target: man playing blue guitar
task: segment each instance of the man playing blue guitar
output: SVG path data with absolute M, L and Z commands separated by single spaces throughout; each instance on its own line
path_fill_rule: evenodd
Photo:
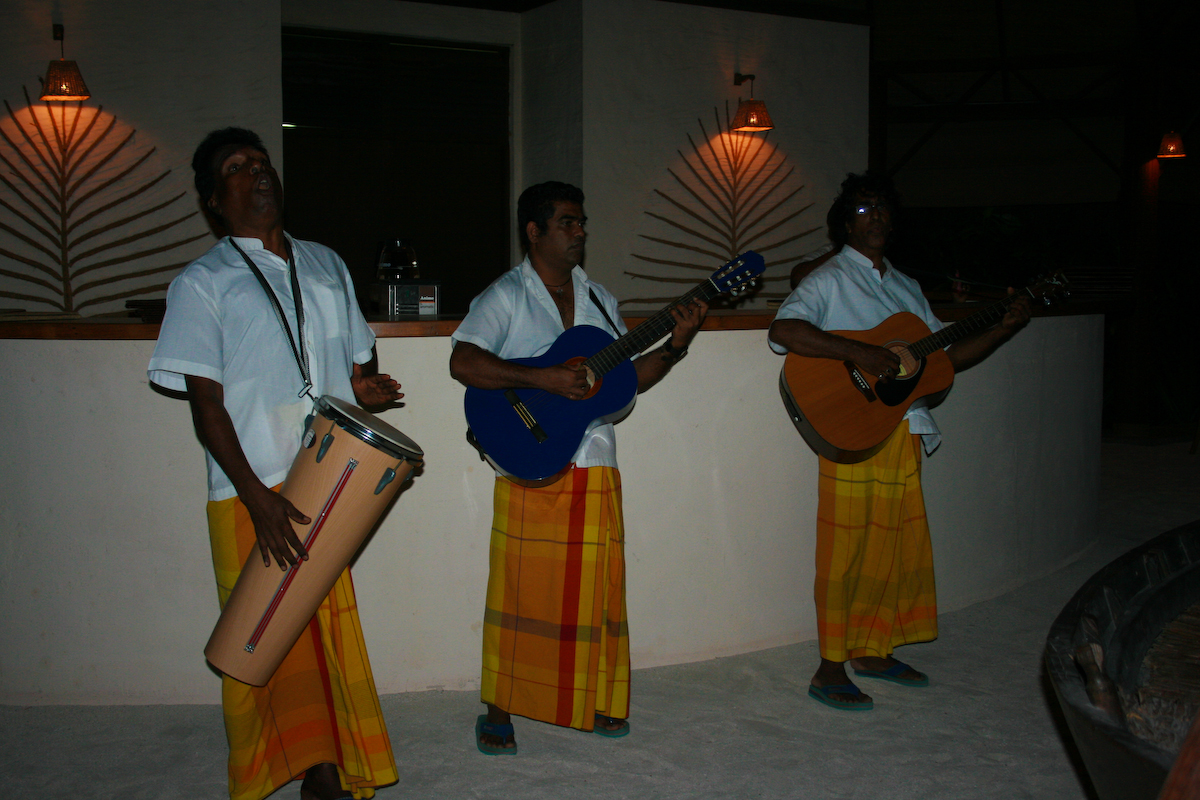
M 617 738 L 629 733 L 629 654 L 624 587 L 623 526 L 620 477 L 615 457 L 615 433 L 612 424 L 598 420 L 589 424 L 566 472 L 548 485 L 526 486 L 497 475 L 484 628 L 481 698 L 488 710 L 475 723 L 478 750 L 491 756 L 517 753 L 511 714 Z M 566 183 L 549 182 L 527 188 L 518 200 L 518 232 L 528 257 L 478 295 L 452 338 L 451 375 L 465 385 L 486 390 L 537 389 L 578 402 L 590 393 L 593 376 L 579 364 L 566 363 L 532 366 L 507 360 L 542 355 L 572 326 L 589 324 L 619 337 L 627 332 L 612 294 L 589 279 L 581 266 L 587 234 L 582 191 Z M 675 323 L 664 345 L 633 360 L 639 394 L 655 384 L 685 355 L 707 312 L 707 305 L 698 299 L 670 309 Z
M 847 678 L 844 663 L 849 661 L 857 676 L 883 679 L 914 688 L 928 685 L 928 677 L 893 657 L 895 646 L 933 640 L 937 635 L 936 603 L 931 544 L 920 483 L 921 444 L 931 454 L 941 437 L 924 400 L 917 399 L 878 450 L 856 463 L 839 463 L 820 455 L 815 594 L 821 662 L 807 692 L 815 700 L 841 710 L 869 710 L 874 701 Z M 917 315 L 933 332 L 942 329 L 915 281 L 896 271 L 884 257 L 898 203 L 890 178 L 869 173 L 849 176 L 828 217 L 831 238 L 842 251 L 804 277 L 782 305 L 768 333 L 772 350 L 813 359 L 833 359 L 879 382 L 906 380 L 898 354 L 883 346 L 831 332 L 869 331 L 902 311 Z M 1027 297 L 1015 298 L 998 324 L 957 341 L 946 352 L 956 373 L 978 363 L 1027 324 L 1030 312 Z M 838 368 L 839 375 L 850 384 L 846 371 Z

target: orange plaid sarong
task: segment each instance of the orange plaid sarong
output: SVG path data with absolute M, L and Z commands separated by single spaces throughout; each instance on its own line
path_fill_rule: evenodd
M 572 468 L 565 477 L 548 487 L 526 488 L 497 477 L 494 495 L 494 517 L 483 637 L 482 700 L 516 715 L 586 731 L 593 730 L 595 713 L 628 718 L 630 666 L 626 610 L 620 475 L 613 467 Z
M 344 786 L 356 798 L 373 798 L 374 788 L 397 782 L 398 775 L 365 648 L 350 571 L 346 568 L 266 687 L 254 687 L 222 675 L 222 702 L 230 754 L 228 762 L 231 800 L 260 800 L 319 763 L 337 764 Z M 237 497 L 208 503 L 209 532 L 220 603 L 223 608 L 249 553 L 259 554 L 254 529 L 246 508 Z
M 936 597 L 930 536 L 920 482 L 920 436 L 908 434 L 908 422 L 903 422 L 874 457 L 859 463 L 839 464 L 820 457 L 815 588 L 820 656 L 835 663 L 865 656 L 886 657 L 898 646 L 937 638 Z

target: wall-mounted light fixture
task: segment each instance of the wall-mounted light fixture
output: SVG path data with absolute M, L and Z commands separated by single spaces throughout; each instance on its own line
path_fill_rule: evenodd
M 739 100 L 738 110 L 731 124 L 731 129 L 735 131 L 755 132 L 771 130 L 774 126 L 764 102 L 754 99 L 753 83 L 755 75 L 745 75 L 735 72 L 734 85 L 739 86 L 747 80 L 751 82 L 750 100 Z
M 49 63 L 43 85 L 43 93 L 39 99 L 45 101 L 81 101 L 89 98 L 90 94 L 75 60 L 66 60 L 63 48 L 64 28 L 62 24 L 52 24 L 53 39 L 60 42 L 60 59 Z
M 1174 131 L 1170 131 L 1163 136 L 1157 158 L 1177 158 L 1186 156 L 1181 137 Z

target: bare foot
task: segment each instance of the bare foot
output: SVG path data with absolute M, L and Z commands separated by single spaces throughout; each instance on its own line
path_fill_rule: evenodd
M 487 733 L 481 733 L 479 739 L 480 743 L 487 747 L 509 749 L 516 748 L 515 734 L 504 737 Z M 492 724 L 503 725 L 511 724 L 511 715 L 507 712 L 492 704 L 487 704 L 487 722 Z
M 340 779 L 336 765 L 327 762 L 308 768 L 301 786 L 301 800 L 334 800 L 351 797 L 352 793 L 342 788 Z
M 819 688 L 852 684 L 845 671 L 844 662 L 835 662 L 822 658 L 821 663 L 810 682 L 812 686 Z M 866 705 L 873 702 L 871 697 L 860 691 L 857 695 L 843 692 L 834 692 L 827 695 L 828 699 L 836 703 L 848 705 Z

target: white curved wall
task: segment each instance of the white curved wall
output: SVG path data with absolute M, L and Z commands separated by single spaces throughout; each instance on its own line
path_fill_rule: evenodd
M 0 471 L 0 676 L 0 703 L 218 703 L 219 683 L 200 653 L 218 613 L 205 529 L 203 457 L 185 403 L 150 391 L 144 372 L 153 342 L 14 341 L 0 349 L 0 401 L 7 417 Z M 781 361 L 765 345 L 765 331 L 703 332 L 672 376 L 643 397 L 618 430 L 626 503 L 629 601 L 634 667 L 696 660 L 816 637 L 811 592 L 817 463 L 788 422 L 775 388 Z M 1093 536 L 1098 485 L 1102 317 L 1041 317 L 987 362 L 962 376 L 938 413 L 947 441 L 927 463 L 925 482 L 943 611 L 986 598 L 1051 571 L 1085 547 Z M 355 582 L 380 692 L 476 687 L 493 476 L 463 440 L 462 388 L 447 375 L 448 338 L 381 339 L 381 362 L 404 383 L 408 404 L 384 417 L 422 445 L 428 462 L 356 561 Z

